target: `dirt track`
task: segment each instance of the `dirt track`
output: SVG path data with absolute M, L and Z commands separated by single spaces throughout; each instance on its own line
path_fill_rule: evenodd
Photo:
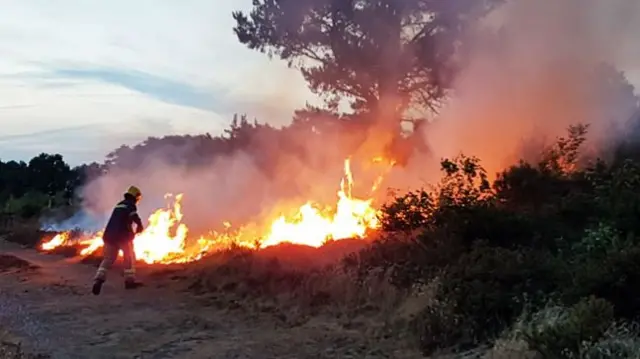
M 0 240 L 0 329 L 10 330 L 14 340 L 20 340 L 28 350 L 49 355 L 53 358 L 257 358 L 408 358 L 417 357 L 409 354 L 392 353 L 378 342 L 365 339 L 361 331 L 345 329 L 334 321 L 316 318 L 296 326 L 277 319 L 273 314 L 244 310 L 212 298 L 198 298 L 179 292 L 169 278 L 150 277 L 141 270 L 141 278 L 150 285 L 138 291 L 125 291 L 118 273 L 112 273 L 100 297 L 91 295 L 89 285 L 94 270 L 92 266 L 75 263 L 71 260 L 56 256 L 40 254 Z

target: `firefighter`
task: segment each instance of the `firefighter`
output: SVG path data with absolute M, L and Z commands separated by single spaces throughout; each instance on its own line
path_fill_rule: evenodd
M 131 186 L 124 195 L 124 199 L 116 205 L 106 226 L 103 236 L 103 259 L 96 273 L 92 290 L 94 295 L 100 294 L 102 286 L 106 279 L 106 274 L 116 260 L 120 251 L 123 252 L 124 271 L 125 281 L 125 289 L 135 289 L 143 285 L 135 279 L 135 263 L 136 259 L 133 245 L 133 241 L 136 234 L 142 232 L 144 228 L 141 220 L 137 212 L 137 205 L 143 196 L 141 192 L 136 186 Z M 132 224 L 136 225 L 135 232 Z

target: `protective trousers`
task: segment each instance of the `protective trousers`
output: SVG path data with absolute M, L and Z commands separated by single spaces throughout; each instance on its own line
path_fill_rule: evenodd
M 135 264 L 136 258 L 132 241 L 127 241 L 120 244 L 104 243 L 103 252 L 103 259 L 97 271 L 94 279 L 97 280 L 105 281 L 107 273 L 115 262 L 121 249 L 123 253 L 124 275 L 126 281 L 131 281 L 135 279 Z

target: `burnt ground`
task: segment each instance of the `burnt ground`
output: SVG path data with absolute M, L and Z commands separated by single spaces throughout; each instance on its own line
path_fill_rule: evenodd
M 28 352 L 45 355 L 51 358 L 159 358 L 301 358 L 415 358 L 420 357 L 395 340 L 382 340 L 367 333 L 367 327 L 344 326 L 336 319 L 320 315 L 293 324 L 268 310 L 256 310 L 212 295 L 200 296 L 184 291 L 180 283 L 180 276 L 164 276 L 152 275 L 152 268 L 139 268 L 140 277 L 148 285 L 138 291 L 124 291 L 121 278 L 114 270 L 99 297 L 90 294 L 90 283 L 96 266 L 55 255 L 47 255 L 0 240 L 0 358 L 28 358 L 9 353 L 16 352 L 19 344 Z

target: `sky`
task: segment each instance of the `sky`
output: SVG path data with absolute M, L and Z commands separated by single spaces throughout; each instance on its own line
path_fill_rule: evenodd
M 102 160 L 107 153 L 123 144 L 135 144 L 148 137 L 174 134 L 217 133 L 227 127 L 234 113 L 246 113 L 252 118 L 276 124 L 285 124 L 291 120 L 292 111 L 313 98 L 299 73 L 277 59 L 270 60 L 266 55 L 248 49 L 237 40 L 233 32 L 232 10 L 250 10 L 252 0 L 133 0 L 0 0 L 0 82 L 0 160 L 27 160 L 41 152 L 61 153 L 70 164 Z
M 248 49 L 237 40 L 233 32 L 232 10 L 250 10 L 252 0 L 0 0 L 0 160 L 27 160 L 41 152 L 60 153 L 73 165 L 91 161 L 101 161 L 107 153 L 123 144 L 134 145 L 147 137 L 175 134 L 218 133 L 227 127 L 234 113 L 247 113 L 249 117 L 279 125 L 290 122 L 293 110 L 314 99 L 297 71 L 287 68 L 285 62 Z M 632 63 L 623 64 L 635 86 L 640 82 L 635 53 L 627 57 Z

